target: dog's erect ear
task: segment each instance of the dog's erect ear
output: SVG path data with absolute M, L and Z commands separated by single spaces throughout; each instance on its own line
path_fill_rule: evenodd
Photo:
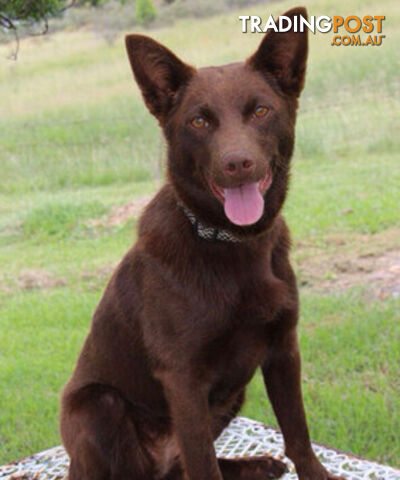
M 297 17 L 298 26 L 300 22 L 299 16 L 303 16 L 307 20 L 307 10 L 303 7 L 298 7 L 290 10 L 282 15 L 292 19 L 292 29 L 286 32 L 281 32 L 269 31 L 264 38 L 255 54 L 246 61 L 255 69 L 262 72 L 267 72 L 273 75 L 284 92 L 290 95 L 299 96 L 304 85 L 308 47 L 308 31 L 307 27 L 303 27 L 304 31 L 293 32 L 294 17 Z
M 184 63 L 179 59 L 168 49 L 151 38 L 141 35 L 132 34 L 126 36 L 125 40 L 128 55 L 134 75 L 143 95 L 145 102 L 151 113 L 157 117 L 161 122 L 165 117 L 173 103 L 173 99 L 180 87 L 188 83 L 195 72 L 194 68 Z

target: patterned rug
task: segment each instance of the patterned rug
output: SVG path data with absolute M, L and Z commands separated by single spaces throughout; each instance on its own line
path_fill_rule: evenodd
M 215 443 L 216 452 L 218 456 L 230 458 L 239 456 L 268 454 L 282 458 L 288 464 L 290 472 L 283 477 L 284 480 L 297 480 L 293 465 L 290 460 L 283 456 L 283 438 L 279 432 L 258 422 L 242 417 L 236 417 L 221 435 Z M 63 448 L 59 446 L 25 458 L 11 464 L 0 467 L 0 480 L 61 480 L 65 478 L 68 467 L 68 458 Z M 329 448 L 319 444 L 313 444 L 314 450 L 321 461 L 330 472 L 354 480 L 400 480 L 400 471 L 390 467 L 382 465 Z

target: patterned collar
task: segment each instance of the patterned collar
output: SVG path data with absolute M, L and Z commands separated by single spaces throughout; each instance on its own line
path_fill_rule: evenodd
M 242 241 L 236 237 L 230 232 L 228 230 L 207 226 L 201 223 L 196 217 L 193 212 L 179 202 L 179 205 L 190 222 L 196 235 L 201 238 L 208 241 L 218 241 L 238 243 Z

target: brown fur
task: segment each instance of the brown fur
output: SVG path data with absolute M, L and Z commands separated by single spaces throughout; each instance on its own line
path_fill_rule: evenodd
M 125 40 L 133 71 L 150 111 L 158 118 L 168 143 L 168 181 L 149 204 L 140 220 L 137 242 L 123 259 L 110 281 L 93 318 L 92 326 L 71 379 L 62 394 L 61 435 L 71 460 L 69 480 L 184 480 L 259 480 L 278 477 L 284 472 L 285 464 L 268 456 L 236 460 L 216 459 L 212 442 L 241 408 L 246 387 L 258 365 L 262 368 L 269 397 L 284 435 L 287 455 L 294 461 L 300 480 L 334 479 L 321 465 L 312 452 L 304 413 L 300 383 L 300 359 L 296 331 L 298 304 L 295 277 L 289 262 L 289 233 L 280 212 L 286 194 L 290 159 L 293 148 L 297 99 L 303 86 L 307 52 L 307 33 L 267 34 L 257 52 L 244 63 L 196 70 L 180 61 L 173 53 L 153 40 L 139 35 L 131 35 Z M 262 179 L 270 171 L 274 180 L 265 194 L 265 210 L 260 220 L 250 226 L 239 226 L 230 222 L 224 213 L 222 204 L 210 189 L 210 182 L 227 188 Z M 241 242 L 208 241 L 195 235 L 181 204 L 191 210 L 203 224 L 231 231 Z M 253 112 L 258 104 L 268 105 L 269 114 L 258 119 Z M 199 115 L 207 122 L 205 128 L 195 128 L 190 120 Z M 296 8 L 285 15 L 305 15 L 305 9 Z

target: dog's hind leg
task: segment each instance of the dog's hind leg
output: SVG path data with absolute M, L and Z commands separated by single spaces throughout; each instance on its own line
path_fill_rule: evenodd
M 279 460 L 267 455 L 257 456 L 231 459 L 219 458 L 218 461 L 221 472 L 224 480 L 261 480 L 276 479 L 280 477 L 285 473 L 287 468 L 285 464 Z
M 68 480 L 85 480 L 91 478 L 94 480 L 109 480 L 110 476 L 110 468 L 101 451 L 95 443 L 91 443 L 89 439 L 84 436 L 81 438 L 77 438 L 74 446 L 71 451 L 70 456 L 71 459 L 68 476 Z
M 68 480 L 151 480 L 155 478 L 154 469 L 154 463 L 147 451 L 144 442 L 140 441 L 139 434 L 131 415 L 127 403 L 113 390 L 108 390 L 104 387 L 97 387 L 79 393 L 64 400 L 61 422 L 61 431 L 64 443 L 71 460 Z

